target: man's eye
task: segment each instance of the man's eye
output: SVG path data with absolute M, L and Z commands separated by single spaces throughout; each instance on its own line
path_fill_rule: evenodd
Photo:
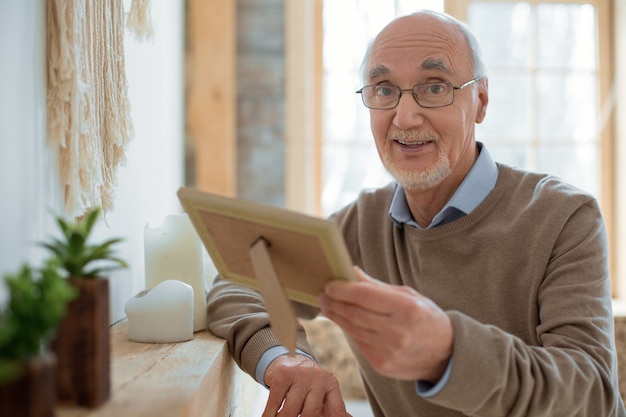
M 390 96 L 395 94 L 395 89 L 392 87 L 383 86 L 379 86 L 376 90 L 376 96 L 385 97 Z
M 440 83 L 436 83 L 432 84 L 429 84 L 424 91 L 426 93 L 424 94 L 433 95 L 437 95 L 445 93 L 447 91 L 446 86 L 446 84 Z

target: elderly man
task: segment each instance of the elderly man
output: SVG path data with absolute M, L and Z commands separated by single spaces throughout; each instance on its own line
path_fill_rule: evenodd
M 343 235 L 355 266 L 358 283 L 331 283 L 320 297 L 321 313 L 344 329 L 359 363 L 369 400 L 376 417 L 441 416 L 626 416 L 618 388 L 607 257 L 606 233 L 598 205 L 591 196 L 553 177 L 519 170 L 493 162 L 485 146 L 475 140 L 475 124 L 484 120 L 488 103 L 488 83 L 477 40 L 465 25 L 444 14 L 421 12 L 393 20 L 375 39 L 364 62 L 364 87 L 358 91 L 370 111 L 371 128 L 381 161 L 396 181 L 385 188 L 362 193 L 357 200 L 333 216 Z M 347 415 L 336 379 L 318 365 L 302 331 L 298 344 L 298 354 L 288 356 L 272 334 L 262 300 L 256 292 L 219 280 L 209 295 L 210 330 L 228 340 L 233 356 L 242 368 L 271 390 L 263 416 L 310 417 Z M 299 305 L 302 316 L 319 313 Z

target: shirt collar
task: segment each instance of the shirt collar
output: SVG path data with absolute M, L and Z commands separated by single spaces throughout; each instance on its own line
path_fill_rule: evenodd
M 473 211 L 487 196 L 494 189 L 498 176 L 498 169 L 486 148 L 481 142 L 477 142 L 479 153 L 478 157 L 474 164 L 451 198 L 436 216 L 428 227 L 433 227 L 448 223 Z M 392 199 L 389 211 L 389 216 L 400 228 L 405 224 L 420 228 L 411 215 L 403 188 L 401 186 L 397 186 Z

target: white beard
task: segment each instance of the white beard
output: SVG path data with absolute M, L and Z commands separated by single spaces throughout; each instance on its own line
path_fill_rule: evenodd
M 384 152 L 381 159 L 384 166 L 387 170 L 404 189 L 409 190 L 425 190 L 436 187 L 451 174 L 450 162 L 446 154 L 438 148 L 438 155 L 434 166 L 428 169 L 420 170 L 402 169 L 396 166 L 391 157 L 390 152 Z

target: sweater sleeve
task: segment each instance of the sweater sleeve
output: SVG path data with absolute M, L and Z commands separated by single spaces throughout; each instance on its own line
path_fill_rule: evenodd
M 231 355 L 242 370 L 255 378 L 256 366 L 261 357 L 267 350 L 280 344 L 271 329 L 268 316 L 260 293 L 251 289 L 222 279 L 218 277 L 208 294 L 207 299 L 208 329 L 217 336 L 226 339 Z M 313 357 L 313 352 L 307 340 L 303 327 L 299 325 L 299 333 L 296 347 L 307 354 Z M 294 303 L 297 316 L 303 318 L 313 318 L 319 311 L 310 306 Z
M 607 238 L 599 209 L 594 201 L 588 202 L 573 211 L 556 238 L 537 300 L 539 323 L 536 329 L 538 346 L 529 344 L 517 337 L 494 326 L 483 324 L 457 311 L 449 311 L 455 334 L 453 351 L 454 363 L 449 383 L 437 396 L 430 398 L 433 403 L 458 410 L 472 416 L 591 416 L 625 416 L 624 409 L 618 390 L 613 318 L 607 260 Z

